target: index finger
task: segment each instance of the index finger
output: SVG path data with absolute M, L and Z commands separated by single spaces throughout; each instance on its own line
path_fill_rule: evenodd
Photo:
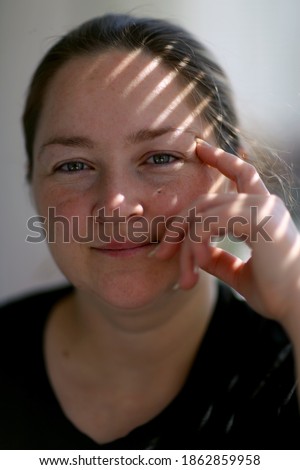
M 220 172 L 231 180 L 235 182 L 238 192 L 242 193 L 255 194 L 268 195 L 269 192 L 260 177 L 254 166 L 238 157 L 223 150 L 212 146 L 206 142 L 200 139 L 197 139 L 196 151 L 199 158 L 205 163 L 219 170 Z

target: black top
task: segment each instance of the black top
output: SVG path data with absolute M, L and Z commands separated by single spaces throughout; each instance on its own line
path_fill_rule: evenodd
M 186 382 L 181 391 L 165 410 L 150 421 L 134 430 L 125 437 L 108 444 L 101 446 L 76 429 L 64 415 L 48 381 L 42 353 L 43 331 L 48 314 L 55 302 L 71 291 L 71 287 L 40 293 L 8 304 L 0 309 L 1 332 L 0 353 L 0 449 L 187 449 L 252 449 L 300 449 L 300 419 L 297 402 L 292 349 L 287 338 L 278 324 L 263 318 L 251 310 L 244 301 L 237 298 L 227 287 L 220 285 L 219 297 L 212 319 Z

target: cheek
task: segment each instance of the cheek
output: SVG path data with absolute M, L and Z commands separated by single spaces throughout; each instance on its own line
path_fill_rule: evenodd
M 179 197 L 176 185 L 170 184 L 160 186 L 153 192 L 151 200 L 149 200 L 148 204 L 148 208 L 145 210 L 153 215 L 165 215 L 167 216 L 173 214 L 176 210 L 178 206 L 178 201 Z
M 180 178 L 161 186 L 153 193 L 152 204 L 152 209 L 156 214 L 173 215 L 186 208 L 187 208 L 202 195 L 212 192 L 219 192 L 224 178 L 220 174 L 219 172 L 211 168 L 206 167 L 200 172 L 198 166 L 195 171 L 180 175 Z
M 47 182 L 44 182 L 35 184 L 34 189 L 34 196 L 37 209 L 41 215 L 46 216 L 51 207 L 57 215 L 69 218 L 76 215 L 81 216 L 87 209 L 87 200 L 82 191 L 74 190 L 70 190 L 59 185 L 47 184 Z
M 197 198 L 210 193 L 221 193 L 225 191 L 225 182 L 227 178 L 214 168 L 206 166 L 203 166 L 201 172 L 195 172 L 190 178 L 185 181 L 185 187 L 182 191 L 186 199 L 186 200 L 193 201 L 197 200 Z
M 89 241 L 92 235 L 92 218 L 88 211 L 89 205 L 85 198 L 77 195 L 72 196 L 59 189 L 48 190 L 45 188 L 41 191 L 35 191 L 36 206 L 40 215 L 46 218 L 45 227 L 47 231 L 47 236 L 49 244 L 58 242 L 69 243 L 74 241 L 85 242 Z

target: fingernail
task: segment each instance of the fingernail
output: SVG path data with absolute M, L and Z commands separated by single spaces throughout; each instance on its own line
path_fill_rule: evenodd
M 199 274 L 200 273 L 200 269 L 199 266 L 194 266 L 193 272 L 195 273 L 193 274 Z
M 153 250 L 149 252 L 147 256 L 150 258 L 154 257 L 159 247 L 160 246 L 156 246 Z
M 199 138 L 196 138 L 196 143 L 201 145 L 201 146 L 209 148 L 210 146 L 211 148 L 211 144 L 210 144 L 206 141 L 205 141 Z

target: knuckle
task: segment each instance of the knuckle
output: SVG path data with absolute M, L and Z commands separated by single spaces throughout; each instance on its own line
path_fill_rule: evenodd
M 247 162 L 243 162 L 245 163 L 241 166 L 240 172 L 246 179 L 250 179 L 258 177 L 258 173 L 254 165 Z

